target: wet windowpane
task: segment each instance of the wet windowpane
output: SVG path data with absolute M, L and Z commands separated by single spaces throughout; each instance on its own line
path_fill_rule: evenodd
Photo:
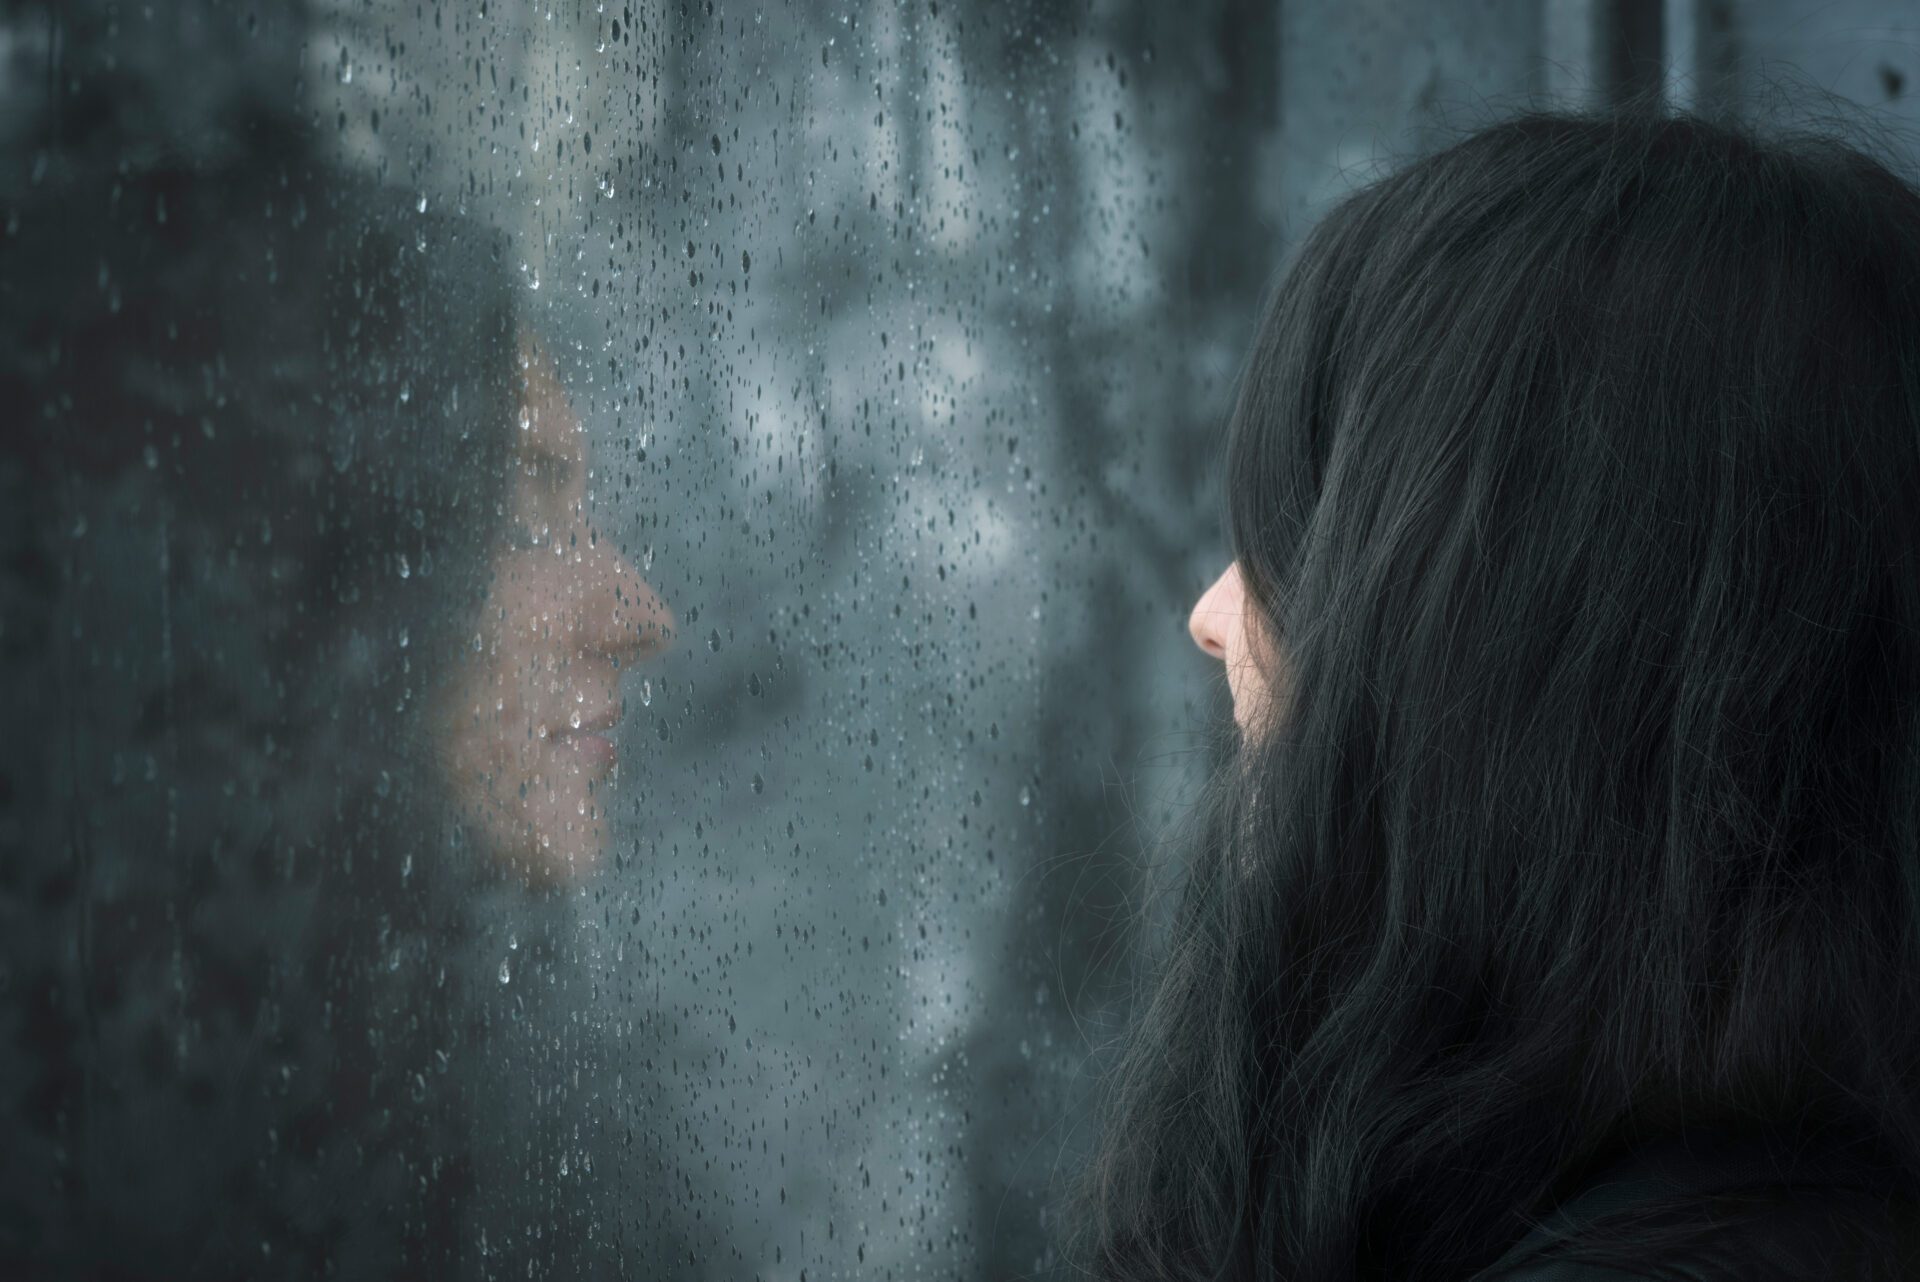
M 1223 556 L 1208 459 L 1261 282 L 1273 214 L 1247 198 L 1272 115 L 1272 21 L 1196 30 L 1153 7 L 561 3 L 87 4 L 13 7 L 2 20 L 4 123 L 5 650 L 11 705 L 4 764 L 5 1258 L 32 1276 L 1003 1277 L 1047 1263 L 1049 1197 L 1083 1143 L 1084 1064 L 1113 1029 L 1150 843 L 1209 754 L 1224 691 L 1184 634 L 1185 610 Z

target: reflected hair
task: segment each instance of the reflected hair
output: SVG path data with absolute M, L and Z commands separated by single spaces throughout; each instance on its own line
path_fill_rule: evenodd
M 1211 789 L 1168 939 L 1108 1076 L 1100 1139 L 1075 1188 L 1067 1252 L 1076 1274 L 1114 1280 L 1480 1278 L 1531 1226 L 1609 1158 L 1696 1127 L 1827 1139 L 1878 1164 L 1908 1217 L 1920 1171 L 1920 523 L 1920 194 L 1892 162 L 1831 128 L 1714 120 L 1643 98 L 1610 109 L 1513 111 L 1353 192 L 1316 223 L 1268 303 L 1228 427 L 1228 524 L 1255 628 L 1272 642 L 1279 699 Z M 1676 1203 L 1558 1237 L 1556 1254 L 1663 1276 L 1759 1214 Z M 1861 1227 L 1848 1278 L 1903 1276 L 1892 1206 L 1865 1193 L 1835 1211 Z
M 465 1051 L 462 974 L 446 966 L 474 856 L 433 751 L 433 703 L 454 685 L 486 593 L 513 445 L 515 294 L 500 233 L 332 164 L 306 121 L 211 89 L 201 109 L 233 124 L 209 153 L 196 115 L 167 126 L 146 118 L 144 87 L 104 42 L 110 16 L 95 5 L 71 17 L 65 50 L 79 72 L 44 122 L 32 178 L 0 183 L 0 394 L 20 419 L 1 464 L 8 704 L 40 732 L 0 745 L 0 827 L 13 843 L 0 871 L 0 915 L 17 950 L 22 1013 L 8 1019 L 0 1085 L 33 1085 L 0 1164 L 0 1275 L 359 1275 L 393 1267 L 428 1275 L 457 1250 L 465 1123 L 446 1067 Z M 224 29 L 202 8 L 161 15 L 189 34 Z M 141 26 L 129 37 L 156 66 L 155 34 Z

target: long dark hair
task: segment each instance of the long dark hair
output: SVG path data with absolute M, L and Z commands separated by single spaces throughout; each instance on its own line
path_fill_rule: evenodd
M 1920 197 L 1893 165 L 1832 129 L 1717 122 L 1642 99 L 1610 110 L 1512 112 L 1358 190 L 1315 225 L 1269 302 L 1229 426 L 1229 535 L 1282 698 L 1213 788 L 1168 945 L 1111 1074 L 1101 1143 L 1078 1185 L 1072 1259 L 1100 1279 L 1439 1279 L 1483 1271 L 1603 1161 L 1694 1127 L 1823 1139 L 1870 1158 L 1907 1200 L 1920 1178 Z M 1563 1254 L 1661 1273 L 1740 1217 L 1672 1205 L 1562 1241 Z M 1891 1233 L 1869 1231 L 1847 1277 L 1897 1276 Z M 1863 1193 L 1848 1207 L 1869 1230 L 1890 1223 L 1886 1201 Z
M 156 90 L 113 56 L 111 13 L 93 5 L 70 16 L 58 94 L 2 190 L 0 392 L 17 420 L 2 465 L 8 706 L 37 731 L 0 749 L 0 910 L 11 952 L 0 1083 L 11 1123 L 0 1167 L 0 1261 L 18 1276 L 365 1276 L 395 1270 L 444 1276 L 460 1242 L 469 1008 L 447 951 L 459 922 L 464 874 L 477 868 L 436 758 L 431 710 L 470 644 L 501 513 L 512 443 L 515 297 L 499 234 L 331 165 L 280 77 L 265 100 L 208 92 L 202 116 L 143 112 Z M 163 17 L 198 38 L 250 16 L 181 7 Z M 177 75 L 191 44 L 153 54 L 154 32 L 137 26 L 130 46 Z

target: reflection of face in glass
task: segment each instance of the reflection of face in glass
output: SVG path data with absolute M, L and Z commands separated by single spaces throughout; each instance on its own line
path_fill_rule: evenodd
M 482 610 L 476 641 L 452 702 L 451 756 L 457 799 L 483 822 L 493 848 L 538 881 L 584 873 L 603 857 L 608 839 L 605 796 L 617 761 L 612 734 L 620 716 L 619 675 L 622 665 L 665 649 L 673 626 L 672 614 L 628 560 L 586 520 L 586 441 L 581 423 L 567 400 L 549 355 L 529 338 L 520 347 L 520 397 L 504 545 L 493 559 L 491 589 Z

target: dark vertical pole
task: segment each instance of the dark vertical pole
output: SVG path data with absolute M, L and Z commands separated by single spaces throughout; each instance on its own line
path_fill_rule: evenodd
M 1658 94 L 1665 81 L 1665 7 L 1661 0 L 1608 0 L 1602 11 L 1598 72 L 1608 101 L 1616 103 L 1647 93 Z M 1689 0 L 1672 0 L 1678 4 Z
M 1670 103 L 1713 117 L 1732 115 L 1739 109 L 1737 72 L 1739 55 L 1733 0 L 1667 0 L 1665 8 L 1665 60 L 1667 67 L 1666 97 Z

